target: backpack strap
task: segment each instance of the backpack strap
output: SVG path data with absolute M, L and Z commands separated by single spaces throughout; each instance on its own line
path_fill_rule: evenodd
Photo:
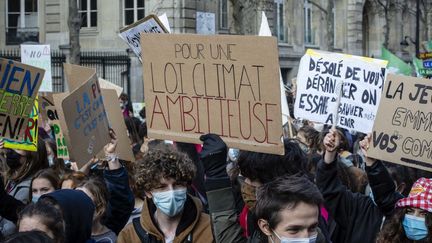
M 142 243 L 146 243 L 149 242 L 149 234 L 144 229 L 141 225 L 140 221 L 140 217 L 137 217 L 132 220 L 135 231 L 140 239 Z

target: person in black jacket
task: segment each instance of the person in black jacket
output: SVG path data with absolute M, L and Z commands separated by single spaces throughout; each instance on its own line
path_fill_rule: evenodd
M 403 197 L 400 193 L 396 192 L 396 186 L 382 163 L 367 157 L 367 150 L 370 139 L 368 135 L 361 144 L 363 154 L 366 156 L 366 170 L 371 188 L 374 196 L 375 202 L 369 197 L 359 193 L 353 193 L 343 186 L 340 179 L 338 178 L 336 165 L 337 159 L 337 149 L 340 143 L 340 138 L 336 130 L 331 130 L 324 138 L 325 153 L 322 160 L 319 163 L 316 178 L 316 183 L 324 198 L 324 203 L 330 214 L 335 220 L 341 232 L 337 233 L 337 238 L 331 238 L 335 242 L 374 242 L 377 234 L 380 230 L 385 219 L 392 214 L 395 205 L 398 200 Z
M 213 232 L 216 242 L 230 242 L 234 243 L 251 242 L 271 242 L 271 240 L 277 240 L 274 242 L 280 242 L 276 238 L 263 235 L 258 227 L 259 218 L 255 217 L 250 217 L 255 209 L 255 193 L 249 197 L 249 204 L 253 205 L 251 213 L 247 218 L 250 223 L 256 225 L 253 231 L 249 231 L 250 235 L 244 235 L 237 219 L 237 214 L 235 206 L 235 198 L 231 186 L 231 182 L 226 170 L 227 146 L 220 137 L 214 134 L 207 134 L 200 137 L 204 144 L 200 157 L 204 168 L 205 176 L 205 186 L 209 203 L 209 209 L 211 216 L 213 225 Z M 242 165 L 240 165 L 241 173 L 251 182 L 255 184 L 260 188 L 265 184 L 274 181 L 277 177 L 281 177 L 291 175 L 303 176 L 305 181 L 310 179 L 298 172 L 306 171 L 301 169 L 305 160 L 304 154 L 296 142 L 286 141 L 285 146 L 285 156 L 251 152 L 243 152 Z M 316 242 L 329 242 L 322 231 L 320 229 L 317 236 Z M 321 221 L 322 217 L 318 215 L 317 221 Z M 271 227 L 276 227 L 273 223 Z M 291 201 L 283 199 L 286 202 Z

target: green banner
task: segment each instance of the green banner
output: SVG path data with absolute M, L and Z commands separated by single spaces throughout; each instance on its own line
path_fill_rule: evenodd
M 388 62 L 387 69 L 388 69 L 390 73 L 400 74 L 408 76 L 412 76 L 413 69 L 410 65 L 406 63 L 401 59 L 397 56 L 384 47 L 382 47 L 382 50 L 381 59 L 389 61 Z

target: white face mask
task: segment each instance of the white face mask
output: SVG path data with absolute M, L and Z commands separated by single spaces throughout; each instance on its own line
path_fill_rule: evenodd
M 308 238 L 294 238 L 280 237 L 274 230 L 273 232 L 280 241 L 282 243 L 316 243 L 317 238 L 317 234 L 314 235 Z M 274 243 L 273 239 L 271 239 L 273 243 Z

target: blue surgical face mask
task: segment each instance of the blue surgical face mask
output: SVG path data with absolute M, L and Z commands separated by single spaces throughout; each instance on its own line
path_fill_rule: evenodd
M 411 240 L 420 240 L 426 238 L 428 234 L 428 230 L 427 230 L 425 222 L 425 218 L 422 218 L 407 214 L 406 213 L 403 221 L 403 225 L 407 238 Z
M 32 202 L 35 203 L 38 201 L 41 195 L 32 195 Z
M 161 192 L 154 192 L 152 193 L 153 197 L 152 198 L 154 203 L 160 211 L 169 216 L 172 217 L 177 215 L 183 210 L 186 199 L 187 194 L 186 193 L 186 189 L 179 189 L 177 190 L 172 190 Z
M 317 234 L 314 235 L 308 238 L 296 238 L 280 237 L 277 233 L 273 231 L 273 232 L 280 241 L 282 243 L 316 243 L 317 238 Z M 272 238 L 272 242 L 274 242 L 273 240 Z

